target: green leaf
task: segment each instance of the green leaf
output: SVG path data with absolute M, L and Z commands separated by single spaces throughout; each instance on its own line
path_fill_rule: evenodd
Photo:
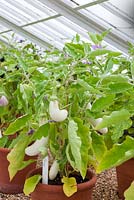
M 27 84 L 20 84 L 20 92 L 22 96 L 22 98 L 24 101 L 27 107 L 28 105 L 28 103 L 32 100 L 33 101 L 32 97 L 33 93 L 33 89 L 31 85 Z
M 71 151 L 68 156 L 69 157 L 71 161 L 70 164 L 73 164 L 72 168 L 73 167 L 75 166 L 80 172 L 83 178 L 85 177 L 87 171 L 88 159 L 88 152 L 91 147 L 90 145 L 89 132 L 89 128 L 83 124 L 82 120 L 78 118 L 74 118 L 74 120 L 70 120 L 69 122 L 68 129 L 68 134 L 69 146 Z M 75 161 L 75 165 L 74 163 Z
M 105 73 L 111 72 L 109 71 L 113 68 L 113 64 L 114 64 L 112 60 L 112 59 L 111 57 L 108 61 L 107 63 L 106 61 L 105 69 L 104 67 Z
M 20 170 L 24 169 L 26 167 L 32 163 L 36 162 L 36 159 L 30 159 L 26 161 L 22 161 L 21 165 L 19 169 Z
M 104 154 L 106 153 L 107 149 L 105 144 L 103 135 L 100 135 L 94 132 L 93 131 L 91 135 L 92 139 L 92 148 L 95 156 L 98 162 L 100 162 Z
M 132 182 L 130 186 L 124 193 L 125 200 L 133 200 L 134 198 L 134 182 Z
M 15 146 L 20 139 L 21 138 L 21 134 L 20 134 L 15 138 L 13 139 L 8 148 L 11 149 Z
M 97 40 L 96 34 L 92 33 L 89 32 L 88 34 L 90 38 L 94 44 L 98 44 L 98 38 Z
M 49 132 L 50 130 L 49 139 L 49 144 L 51 152 L 52 153 L 55 158 L 59 152 L 60 146 L 57 139 L 58 132 L 57 134 L 56 124 L 55 123 L 51 123 L 50 125 L 50 129 Z
M 4 137 L 0 138 L 0 147 L 3 148 L 5 147 L 8 141 L 8 137 L 6 136 L 2 136 Z
M 35 175 L 29 178 L 27 178 L 25 182 L 23 191 L 25 195 L 28 195 L 32 193 L 35 189 L 37 185 L 40 181 L 42 177 L 41 175 Z
M 108 54 L 109 57 L 114 56 L 114 57 L 119 56 L 123 53 L 118 52 L 114 52 L 106 49 L 98 49 L 94 51 L 92 51 L 89 55 L 90 57 L 95 58 L 95 57 L 103 55 Z
M 98 49 L 94 51 L 92 51 L 89 55 L 89 56 L 94 58 L 95 57 L 107 54 L 109 54 L 110 50 L 102 49 Z
M 115 95 L 107 95 L 109 96 L 101 97 L 93 102 L 91 110 L 93 112 L 100 112 L 104 110 L 111 105 L 114 101 Z
M 129 110 L 122 109 L 124 110 L 117 111 L 113 111 L 110 116 L 104 116 L 102 122 L 101 122 L 94 128 L 97 130 L 107 127 L 113 126 L 114 124 L 114 126 L 120 124 L 118 123 L 124 122 L 129 119 L 131 115 L 130 114 L 128 111 Z
M 83 57 L 84 56 L 84 52 L 83 45 L 81 44 L 67 43 L 65 44 L 65 48 L 72 57 L 77 58 L 78 58 L 78 59 Z
M 28 121 L 31 117 L 30 115 L 24 115 L 18 118 L 13 122 L 11 123 L 4 133 L 4 135 L 12 135 L 18 131 L 22 129 L 26 126 Z
M 112 83 L 124 83 L 128 82 L 128 77 L 126 77 L 122 75 L 109 75 L 105 77 L 104 77 L 102 81 L 102 84 L 107 84 L 105 85 Z
M 27 64 L 25 63 L 19 54 L 20 53 L 16 53 L 16 56 L 20 66 L 21 66 L 24 71 L 26 71 L 28 68 Z
M 8 107 L 6 106 L 4 107 L 0 106 L 0 117 L 4 116 L 4 115 L 8 114 L 9 110 L 8 112 Z
M 71 178 L 63 176 L 62 181 L 63 184 L 64 182 L 63 186 L 63 190 L 66 196 L 69 197 L 73 195 L 73 194 L 77 192 L 77 183 L 75 178 L 73 177 L 69 177 Z
M 33 140 L 41 139 L 43 136 L 46 137 L 48 136 L 49 131 L 49 127 L 50 127 L 49 123 L 44 123 L 46 124 L 41 125 L 34 133 L 32 137 Z
M 101 42 L 102 40 L 103 42 L 103 40 L 111 30 L 112 29 L 109 29 L 105 31 L 100 34 L 96 34 L 97 39 Z
M 66 148 L 66 153 L 67 159 L 70 164 L 73 168 L 74 170 L 76 167 L 75 162 L 70 149 L 70 145 L 68 144 Z
M 83 42 L 84 52 L 87 56 L 89 54 L 91 50 L 90 45 L 89 43 Z
M 111 56 L 116 57 L 117 57 L 123 54 L 120 52 L 110 51 L 109 53 L 109 57 L 113 57 Z
M 31 140 L 30 140 L 31 138 L 27 135 L 23 134 L 22 133 L 20 137 L 19 135 L 19 140 L 12 150 L 10 152 L 7 157 L 7 159 L 9 162 L 10 163 L 8 168 L 9 172 L 10 179 L 11 181 L 13 177 L 14 177 L 18 170 L 20 170 L 23 164 L 23 162 L 25 154 L 25 149 L 28 145 Z
M 89 150 L 91 147 L 91 141 L 90 141 L 91 139 L 89 133 L 89 127 L 83 124 L 83 122 L 80 118 L 76 118 L 76 116 L 74 119 L 78 126 L 78 136 L 80 137 L 81 141 L 81 146 L 80 150 L 81 156 L 81 167 L 80 171 L 81 175 L 83 178 L 84 179 L 86 175 L 87 171 L 88 163 L 89 156 L 88 155 Z
M 78 132 L 78 127 L 77 123 L 73 120 L 69 120 L 68 129 L 68 135 L 69 143 L 71 150 L 73 156 L 77 167 L 80 172 L 81 168 L 81 151 L 80 153 L 81 143 L 82 143 L 80 137 L 78 135 L 77 130 Z
M 131 74 L 134 81 L 134 60 L 131 64 Z
M 78 79 L 77 82 L 80 86 L 84 88 L 84 90 L 89 91 L 92 93 L 96 93 L 94 92 L 99 93 L 99 91 L 95 88 L 93 87 L 85 81 L 81 79 Z
M 129 83 L 114 83 L 109 85 L 110 91 L 110 93 L 122 93 L 128 90 L 133 88 L 133 85 Z
M 114 144 L 112 148 L 104 154 L 104 155 L 96 170 L 97 170 L 97 173 L 101 173 L 103 171 L 119 165 L 133 157 L 134 157 L 134 139 L 131 137 L 127 136 L 125 141 L 121 144 Z
M 78 34 L 76 34 L 75 38 L 77 43 L 81 42 L 80 41 L 80 35 Z
M 132 121 L 129 119 L 120 123 L 118 123 L 118 126 L 114 126 L 112 130 L 112 136 L 111 137 L 114 143 L 118 142 L 118 139 L 124 135 L 124 130 L 125 130 L 129 129 L 132 125 Z

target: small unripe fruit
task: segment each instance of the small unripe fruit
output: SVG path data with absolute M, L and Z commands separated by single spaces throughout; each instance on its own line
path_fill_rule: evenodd
M 59 169 L 59 165 L 57 161 L 58 160 L 55 160 L 52 165 L 49 171 L 49 178 L 50 180 L 54 180 L 56 177 L 58 173 Z

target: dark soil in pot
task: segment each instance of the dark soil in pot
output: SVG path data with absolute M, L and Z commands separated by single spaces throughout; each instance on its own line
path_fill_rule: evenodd
M 10 151 L 9 149 L 5 148 L 0 148 L 0 192 L 4 193 L 13 194 L 21 193 L 23 190 L 23 188 L 26 176 L 30 170 L 36 168 L 36 162 L 33 163 L 28 166 L 22 170 L 19 171 L 15 176 L 11 182 L 10 182 L 8 170 L 9 163 L 7 159 L 7 156 Z M 33 159 L 37 159 L 37 157 L 35 157 L 25 156 L 25 160 Z
M 31 195 L 31 200 L 59 200 L 57 199 L 62 200 L 92 200 L 92 192 L 94 185 L 95 187 L 96 180 L 96 176 L 89 170 L 87 173 L 87 177 L 88 181 L 85 180 L 85 182 L 78 184 L 77 187 L 78 191 L 70 197 L 68 197 L 64 194 L 62 185 L 48 185 L 40 183 L 37 186 L 35 190 Z M 41 174 L 42 170 L 41 168 L 34 170 L 28 175 L 31 176 L 37 174 Z
M 82 183 L 89 181 L 89 178 L 86 178 L 83 180 L 82 176 L 76 172 L 69 175 L 71 176 L 68 177 L 75 177 L 77 184 Z M 61 183 L 61 178 L 59 173 L 56 178 L 53 180 L 49 180 L 48 184 L 51 185 L 63 185 L 62 181 Z
M 134 180 L 134 159 L 131 159 L 127 161 L 121 165 L 116 168 L 117 175 L 118 189 L 118 194 L 120 199 L 123 200 L 124 200 L 124 191 L 130 186 L 132 181 Z

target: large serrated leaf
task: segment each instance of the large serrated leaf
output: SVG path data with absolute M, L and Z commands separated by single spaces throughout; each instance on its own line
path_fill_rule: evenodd
M 107 149 L 106 145 L 105 144 L 103 135 L 100 135 L 94 132 L 91 134 L 92 140 L 92 148 L 95 156 L 98 162 L 100 162 L 105 153 L 106 153 Z
M 26 125 L 28 121 L 31 117 L 30 115 L 24 115 L 20 117 L 15 120 L 15 121 L 11 123 L 4 133 L 4 135 L 12 135 L 18 131 L 24 128 Z
M 7 159 L 9 162 L 10 163 L 8 168 L 9 172 L 10 180 L 12 180 L 12 179 L 15 175 L 17 172 L 17 171 L 21 169 L 23 164 L 24 164 L 23 162 L 25 154 L 25 149 L 28 145 L 30 141 L 31 138 L 28 137 L 30 136 L 23 134 L 22 133 L 20 137 L 19 135 L 19 140 L 12 150 L 10 152 L 7 157 Z
M 118 126 L 113 127 L 112 132 L 112 136 L 111 137 L 114 143 L 118 142 L 118 139 L 123 136 L 124 132 L 124 130 L 126 130 L 132 126 L 132 121 L 129 119 L 120 123 L 118 123 Z
M 78 136 L 80 137 L 81 141 L 81 146 L 80 150 L 81 156 L 81 167 L 80 171 L 81 175 L 83 178 L 84 179 L 86 175 L 88 165 L 88 161 L 89 157 L 88 154 L 89 150 L 91 147 L 90 139 L 91 139 L 89 135 L 89 127 L 83 124 L 83 121 L 79 118 L 74 118 L 75 122 L 77 122 L 78 128 Z
M 97 173 L 101 173 L 103 171 L 119 165 L 133 157 L 134 157 L 134 139 L 131 137 L 127 136 L 125 141 L 121 144 L 114 144 L 112 148 L 104 154 L 104 155 L 96 170 L 97 170 Z
M 70 148 L 76 164 L 76 166 L 80 172 L 81 168 L 81 151 L 80 153 L 81 143 L 82 143 L 80 137 L 78 135 L 77 130 L 78 132 L 78 127 L 77 123 L 73 120 L 69 120 L 68 129 L 68 137 Z

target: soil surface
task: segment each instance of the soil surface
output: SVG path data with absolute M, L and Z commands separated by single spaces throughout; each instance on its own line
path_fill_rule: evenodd
M 69 177 L 75 177 L 77 184 L 85 182 L 89 180 L 88 178 L 85 178 L 84 181 L 81 175 L 77 173 L 73 173 L 72 175 L 71 173 Z M 61 178 L 59 173 L 56 178 L 54 180 L 50 180 L 47 182 L 51 185 L 63 185 L 62 181 L 61 183 Z
M 98 175 L 96 187 L 94 188 L 93 195 L 93 200 L 119 200 L 117 193 L 117 184 L 116 173 L 115 169 L 111 169 L 111 170 L 106 171 Z M 0 200 L 30 200 L 30 197 L 26 197 L 25 195 L 21 194 L 14 195 L 10 195 L 2 194 L 0 192 Z

